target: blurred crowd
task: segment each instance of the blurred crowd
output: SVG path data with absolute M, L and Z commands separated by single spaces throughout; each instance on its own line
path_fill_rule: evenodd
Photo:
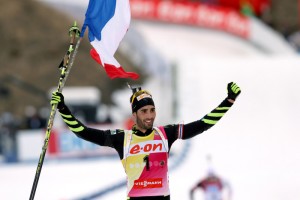
M 2 159 L 7 162 L 16 162 L 17 160 L 17 153 L 16 136 L 16 132 L 20 124 L 16 121 L 14 117 L 11 113 L 7 112 L 4 112 L 0 117 L 0 157 L 2 154 Z
M 5 112 L 0 115 L 0 161 L 2 160 L 6 162 L 17 162 L 17 144 L 16 135 L 18 130 L 23 129 L 37 129 L 46 128 L 47 116 L 49 112 L 49 108 L 41 108 L 38 113 L 36 109 L 32 106 L 28 106 L 25 111 L 24 118 L 20 119 L 16 117 L 10 112 Z
M 42 107 L 38 109 L 35 107 L 30 105 L 25 108 L 24 113 L 21 118 L 16 116 L 9 112 L 0 113 L 0 163 L 2 161 L 10 163 L 11 162 L 18 162 L 18 154 L 17 134 L 19 130 L 29 130 L 46 129 L 49 118 L 50 112 L 50 107 Z M 73 107 L 75 106 L 70 106 L 70 109 L 83 121 L 87 123 L 96 124 L 109 124 L 114 123 L 107 109 L 104 109 L 105 105 L 102 105 L 101 114 L 104 116 L 96 116 L 96 112 L 97 108 L 92 108 L 84 106 Z

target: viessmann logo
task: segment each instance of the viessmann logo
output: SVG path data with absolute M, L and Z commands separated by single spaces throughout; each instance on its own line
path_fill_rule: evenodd
M 163 144 L 161 140 L 155 140 L 153 141 L 142 142 L 140 143 L 134 144 L 130 146 L 129 154 L 131 155 L 135 155 L 147 153 L 155 153 L 166 152 L 164 148 L 163 149 Z
M 155 188 L 161 188 L 162 186 L 162 178 L 156 178 L 152 179 L 140 180 L 135 180 L 134 183 L 134 188 L 137 189 Z

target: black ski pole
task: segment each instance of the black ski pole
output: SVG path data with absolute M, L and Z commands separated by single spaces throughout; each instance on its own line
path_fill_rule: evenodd
M 72 66 L 79 46 L 81 39 L 78 39 L 76 44 L 75 51 L 73 50 L 75 40 L 79 37 L 80 31 L 75 21 L 74 24 L 69 30 L 70 42 L 69 47 L 59 67 L 61 71 L 61 73 L 58 84 L 57 91 L 61 92 L 65 84 L 67 77 Z M 33 200 L 34 198 L 38 183 L 42 168 L 45 156 L 48 146 L 48 144 L 50 137 L 54 119 L 56 113 L 57 105 L 55 104 L 56 105 L 52 105 L 52 107 L 49 118 L 43 146 L 42 151 L 39 158 L 35 176 L 30 195 L 30 200 Z

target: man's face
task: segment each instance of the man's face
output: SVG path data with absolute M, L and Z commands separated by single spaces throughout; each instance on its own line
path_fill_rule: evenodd
M 156 111 L 154 106 L 152 105 L 148 105 L 139 109 L 137 112 L 133 113 L 133 116 L 136 123 L 137 127 L 140 131 L 144 132 L 148 129 L 150 129 L 154 126 L 153 125 L 156 115 Z

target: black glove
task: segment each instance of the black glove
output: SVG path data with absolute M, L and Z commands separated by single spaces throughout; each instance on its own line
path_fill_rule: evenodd
M 52 97 L 50 103 L 52 105 L 57 104 L 57 108 L 60 110 L 64 108 L 65 107 L 64 98 L 63 94 L 59 92 L 56 91 L 52 93 Z
M 226 98 L 230 99 L 235 100 L 241 92 L 241 91 L 239 87 L 236 83 L 232 82 L 228 83 L 227 87 L 228 97 Z

